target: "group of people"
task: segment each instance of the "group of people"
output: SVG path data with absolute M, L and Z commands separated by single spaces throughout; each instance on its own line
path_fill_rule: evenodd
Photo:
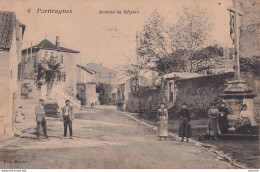
M 210 139 L 217 139 L 217 136 L 221 134 L 227 134 L 228 132 L 229 127 L 228 120 L 228 115 L 230 114 L 226 105 L 223 101 L 218 108 L 217 105 L 213 103 L 210 105 L 210 109 L 208 111 L 208 122 L 207 133 Z M 191 137 L 191 127 L 190 123 L 191 117 L 186 103 L 183 103 L 181 109 L 179 113 L 177 113 L 177 117 L 180 119 L 179 130 L 179 137 L 181 137 L 181 141 L 183 142 L 185 137 L 187 142 L 188 142 L 190 137 Z M 161 141 L 161 138 L 167 139 L 168 133 L 168 112 L 166 108 L 165 109 L 165 104 L 162 102 L 157 114 L 157 130 L 158 140 Z M 250 115 L 248 110 L 247 112 L 247 105 L 243 103 L 242 108 L 242 109 L 239 116 L 238 125 L 244 127 L 250 126 Z
M 72 139 L 72 122 L 74 119 L 74 115 L 73 106 L 70 105 L 70 100 L 66 100 L 65 103 L 66 105 L 62 108 L 61 109 L 61 120 L 63 121 L 64 127 L 64 138 L 68 137 L 67 136 L 67 127 L 69 127 L 70 135 L 70 139 Z M 45 116 L 46 117 L 45 111 L 43 106 L 44 102 L 44 100 L 43 99 L 39 99 L 39 104 L 36 105 L 35 110 L 36 119 L 37 125 L 37 139 L 40 139 L 41 133 L 41 126 L 45 137 L 46 138 L 48 138 L 46 122 Z
M 184 140 L 185 137 L 187 142 L 189 141 L 189 137 L 191 137 L 191 132 L 190 117 L 190 113 L 185 102 L 184 104 L 183 102 L 181 111 L 177 114 L 177 117 L 181 119 L 179 126 L 179 137 L 183 138 L 181 140 L 182 143 Z M 158 139 L 160 142 L 162 137 L 163 138 L 166 140 L 167 140 L 168 132 L 168 111 L 165 107 L 165 104 L 162 102 L 158 111 L 157 116 L 158 121 L 157 123 L 158 127 L 157 131 Z

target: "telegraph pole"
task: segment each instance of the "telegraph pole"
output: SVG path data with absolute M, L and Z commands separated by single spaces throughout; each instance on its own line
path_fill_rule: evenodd
M 137 58 L 138 72 L 138 92 L 139 106 L 139 110 L 138 111 L 140 116 L 141 114 L 141 98 L 140 83 L 141 83 L 140 80 L 140 65 L 139 61 L 138 48 L 138 33 L 136 30 L 136 47 L 137 45 L 136 52 Z

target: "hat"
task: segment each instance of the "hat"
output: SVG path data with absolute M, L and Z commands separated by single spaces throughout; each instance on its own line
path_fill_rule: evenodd
M 247 107 L 247 104 L 243 104 L 242 107 Z
M 66 103 L 71 101 L 67 99 L 66 101 L 65 99 L 65 103 Z
M 44 102 L 44 100 L 43 99 L 39 99 L 40 102 Z

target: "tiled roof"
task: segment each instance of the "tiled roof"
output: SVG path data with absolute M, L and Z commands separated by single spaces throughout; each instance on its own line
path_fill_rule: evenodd
M 16 17 L 14 12 L 0 11 L 0 51 L 9 51 L 11 47 L 12 43 L 13 33 L 14 35 L 14 30 L 16 22 Z
M 93 71 L 97 72 L 96 71 L 95 69 L 98 68 L 102 68 L 110 71 L 114 73 L 117 73 L 117 71 L 113 70 L 108 68 L 92 62 L 90 63 L 89 64 L 88 62 L 87 67 Z
M 43 49 L 48 50 L 56 50 L 62 52 L 76 53 L 80 53 L 79 51 L 68 49 L 69 48 L 59 47 L 57 46 L 48 40 L 46 39 L 45 39 L 38 44 L 33 46 L 32 49 L 35 50 Z M 21 52 L 26 53 L 27 49 L 25 49 Z M 28 48 L 29 50 L 30 52 L 30 47 Z
M 92 71 L 85 67 L 80 65 L 75 65 L 78 67 L 82 69 L 91 74 L 92 74 L 96 73 Z

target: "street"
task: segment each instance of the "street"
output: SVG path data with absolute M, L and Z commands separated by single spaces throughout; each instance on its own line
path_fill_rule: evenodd
M 59 118 L 47 118 L 47 124 L 49 139 L 36 140 L 33 133 L 35 129 L 28 129 L 27 131 L 30 137 L 23 137 L 0 150 L 0 168 L 39 169 L 60 169 L 58 168 L 69 169 L 73 168 L 80 169 L 104 169 L 149 168 L 232 168 L 225 163 L 217 159 L 212 154 L 201 148 L 190 143 L 182 142 L 170 138 L 166 141 L 157 142 L 156 132 L 149 128 L 129 118 L 111 106 L 99 106 L 98 108 L 77 113 L 73 122 L 73 131 L 74 139 L 70 140 L 69 138 L 63 139 L 63 125 Z

